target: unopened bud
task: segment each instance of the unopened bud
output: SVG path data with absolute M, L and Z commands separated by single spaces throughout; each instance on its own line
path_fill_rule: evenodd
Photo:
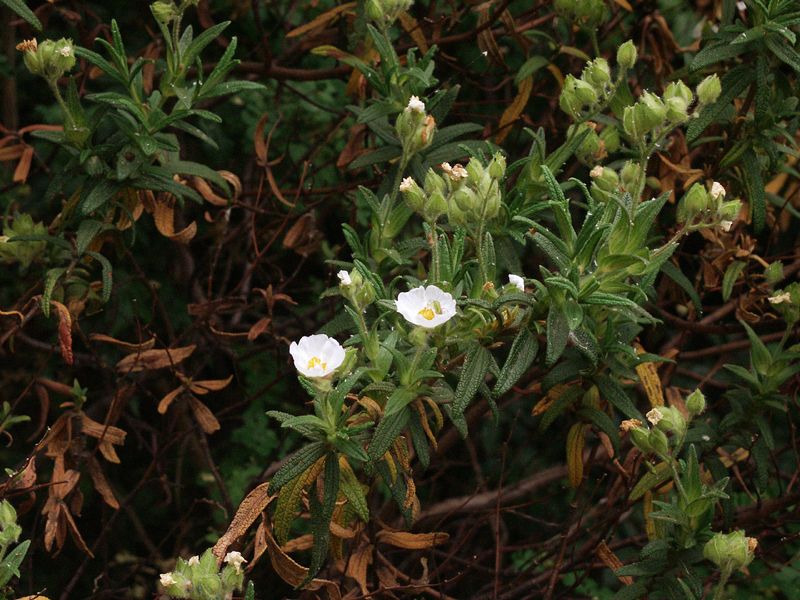
M 667 115 L 667 108 L 663 101 L 657 96 L 649 92 L 645 92 L 641 97 L 637 105 L 637 109 L 640 113 L 640 117 L 647 131 L 657 128 L 662 125 Z
M 496 180 L 501 180 L 504 178 L 506 169 L 506 160 L 503 154 L 498 152 L 493 157 L 487 168 L 490 176 L 491 177 Z
M 686 400 L 686 407 L 691 416 L 695 416 L 703 413 L 706 407 L 706 402 L 704 394 L 698 389 L 697 389 L 689 395 Z
M 738 530 L 728 534 L 716 533 L 705 545 L 703 551 L 704 557 L 717 565 L 720 569 L 729 573 L 742 568 L 750 564 L 754 557 L 754 552 L 757 546 L 757 539 L 746 537 L 744 531 Z
M 637 60 L 637 50 L 632 40 L 628 40 L 618 48 L 616 59 L 618 66 L 623 69 L 628 70 L 634 66 Z
M 155 19 L 160 23 L 167 26 L 171 21 L 179 15 L 179 8 L 170 0 L 160 0 L 150 5 L 150 9 Z
M 594 86 L 598 93 L 603 91 L 607 85 L 611 83 L 611 75 L 610 68 L 607 61 L 603 58 L 598 58 L 586 64 L 582 77 L 585 81 Z
M 719 97 L 721 93 L 721 83 L 719 77 L 715 74 L 706 78 L 698 84 L 696 91 L 699 102 L 702 105 L 706 105 L 714 103 Z

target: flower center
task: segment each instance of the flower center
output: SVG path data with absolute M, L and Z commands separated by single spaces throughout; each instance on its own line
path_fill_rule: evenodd
M 418 313 L 421 316 L 428 321 L 432 321 L 437 314 L 441 315 L 443 311 L 439 302 L 435 301 L 422 308 Z
M 307 369 L 313 369 L 319 367 L 323 370 L 327 370 L 327 363 L 322 361 L 321 359 L 315 356 L 311 358 L 308 362 Z

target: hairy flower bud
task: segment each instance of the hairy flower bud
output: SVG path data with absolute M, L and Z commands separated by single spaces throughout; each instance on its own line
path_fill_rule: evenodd
M 179 10 L 172 0 L 159 0 L 150 5 L 150 9 L 156 21 L 164 25 L 167 25 L 179 15 Z
M 640 114 L 640 117 L 647 131 L 652 130 L 663 125 L 665 119 L 667 115 L 667 108 L 663 101 L 657 96 L 650 92 L 645 92 L 641 97 L 637 105 L 637 109 Z
M 689 395 L 686 400 L 686 407 L 691 416 L 695 416 L 701 414 L 706 409 L 706 402 L 705 397 L 701 390 L 697 389 Z
M 506 169 L 506 160 L 504 154 L 497 152 L 493 157 L 487 168 L 490 176 L 496 180 L 501 180 L 504 178 Z
M 698 84 L 696 91 L 699 102 L 702 105 L 706 105 L 714 103 L 719 97 L 721 93 L 721 83 L 719 77 L 715 74 L 705 78 L 705 79 Z
M 425 205 L 426 195 L 421 187 L 410 177 L 403 179 L 399 187 L 399 191 L 403 194 L 405 200 L 409 207 L 415 212 L 420 213 Z
M 583 106 L 583 102 L 578 98 L 575 92 L 575 83 L 577 80 L 574 76 L 568 75 L 565 81 L 559 100 L 559 108 L 572 117 L 578 117 Z
M 632 40 L 629 40 L 620 46 L 617 52 L 616 59 L 618 66 L 623 69 L 628 70 L 634 66 L 638 57 L 636 48 Z
M 50 81 L 54 82 L 75 66 L 76 60 L 72 39 L 62 38 L 56 41 L 46 40 L 38 44 L 35 39 L 18 44 L 17 49 L 23 52 L 23 60 L 26 66 L 32 74 L 38 75 Z
M 729 573 L 746 566 L 752 562 L 757 544 L 757 539 L 745 537 L 744 531 L 738 530 L 727 534 L 717 533 L 706 543 L 703 549 L 704 557 L 714 563 L 722 570 Z
M 607 61 L 603 58 L 598 58 L 586 64 L 581 78 L 592 85 L 599 94 L 603 92 L 606 86 L 611 83 L 611 72 Z
M 637 141 L 642 139 L 647 132 L 648 128 L 647 128 L 637 105 L 633 105 L 624 107 L 623 116 L 623 130 L 630 139 Z

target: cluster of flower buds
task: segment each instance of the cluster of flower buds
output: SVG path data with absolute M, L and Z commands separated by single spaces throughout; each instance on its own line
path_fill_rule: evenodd
M 717 533 L 703 547 L 703 556 L 708 560 L 714 563 L 725 573 L 729 574 L 750 564 L 754 558 L 754 554 L 758 544 L 757 538 L 745 537 L 745 531 L 737 530 L 727 534 Z
M 607 20 L 609 13 L 608 9 L 604 0 L 554 0 L 554 7 L 558 14 L 564 18 L 569 20 L 578 25 L 588 29 L 595 28 Z
M 71 39 L 62 38 L 56 41 L 48 40 L 38 43 L 36 39 L 27 40 L 17 45 L 16 49 L 22 52 L 25 65 L 32 74 L 40 76 L 53 83 L 74 67 L 76 63 L 75 50 Z
M 587 165 L 595 164 L 607 156 L 609 152 L 615 152 L 619 147 L 619 137 L 615 127 L 611 126 L 606 126 L 599 135 L 597 132 L 597 124 L 593 122 L 589 121 L 588 122 L 572 125 L 568 129 L 567 136 L 580 135 L 584 136 L 583 140 L 575 152 L 576 158 L 581 162 Z
M 505 176 L 506 160 L 502 154 L 496 153 L 488 165 L 484 166 L 479 158 L 473 157 L 465 167 L 459 164 L 452 165 L 445 163 L 441 164 L 442 175 L 437 174 L 433 169 L 429 169 L 422 187 L 410 177 L 403 180 L 399 188 L 410 208 L 419 214 L 428 222 L 434 222 L 445 213 L 451 222 L 460 225 L 466 225 L 497 217 L 501 209 L 501 182 Z
M 603 104 L 608 101 L 615 91 L 611 70 L 607 61 L 603 58 L 597 58 L 588 62 L 579 79 L 570 74 L 566 77 L 559 100 L 559 106 L 566 113 L 572 117 L 578 119 L 583 111 L 594 112 Z M 618 76 L 619 80 L 632 67 L 636 60 L 637 55 L 635 47 L 632 42 L 628 41 L 620 47 L 617 54 Z
M 623 421 L 621 425 L 621 430 L 628 433 L 634 445 L 644 453 L 654 453 L 660 456 L 665 456 L 669 454 L 669 441 L 668 434 L 681 443 L 685 436 L 690 421 L 705 410 L 706 402 L 703 394 L 700 390 L 696 390 L 686 398 L 688 420 L 677 407 L 655 407 L 646 414 L 650 427 L 635 419 Z
M 362 311 L 374 301 L 376 296 L 374 287 L 369 281 L 365 281 L 361 274 L 356 268 L 349 272 L 344 270 L 339 271 L 337 274 L 341 294 L 350 302 L 357 311 Z
M 407 105 L 397 118 L 395 129 L 403 148 L 404 155 L 409 158 L 432 143 L 436 125 L 435 120 L 432 115 L 426 114 L 425 104 L 416 96 L 411 96 Z
M 683 197 L 678 204 L 677 217 L 679 222 L 690 224 L 697 222 L 702 223 L 718 223 L 723 231 L 729 231 L 737 218 L 741 209 L 741 202 L 737 200 L 725 201 L 726 192 L 723 186 L 714 181 L 709 191 L 701 184 L 695 183 Z
M 381 27 L 387 27 L 396 21 L 400 14 L 409 10 L 413 3 L 413 0 L 367 0 L 365 7 L 365 15 L 372 21 Z
M 244 578 L 242 566 L 246 561 L 238 551 L 229 552 L 224 559 L 225 565 L 220 572 L 217 566 L 216 559 L 209 548 L 202 556 L 194 556 L 187 560 L 179 558 L 175 570 L 160 575 L 160 582 L 166 593 L 175 598 L 186 598 L 194 600 L 217 600 L 224 598 L 232 597 L 233 592 L 241 590 Z
M 4 500 L 0 502 L 0 548 L 4 548 L 12 544 L 17 542 L 22 532 L 21 528 L 17 523 L 17 517 L 16 512 L 10 502 Z

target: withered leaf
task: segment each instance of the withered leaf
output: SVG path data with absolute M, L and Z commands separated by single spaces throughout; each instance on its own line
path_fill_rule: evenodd
M 157 410 L 160 414 L 165 414 L 171 404 L 185 389 L 183 386 L 179 386 L 171 391 L 163 397 L 159 403 Z
M 87 463 L 88 471 L 91 478 L 97 491 L 108 505 L 115 509 L 119 509 L 120 506 L 98 462 L 94 457 L 90 457 Z
M 116 366 L 117 371 L 121 373 L 130 373 L 163 368 L 176 365 L 182 362 L 192 354 L 196 348 L 195 344 L 190 346 L 168 349 L 147 350 L 130 354 L 119 361 Z
M 199 424 L 206 434 L 212 434 L 221 428 L 220 424 L 210 409 L 202 402 L 193 396 L 189 396 L 190 405 Z
M 356 551 L 352 553 L 347 564 L 346 575 L 357 582 L 361 590 L 362 594 L 367 595 L 369 592 L 367 582 L 367 573 L 369 565 L 373 563 L 373 545 L 366 543 L 359 545 Z
M 398 531 L 381 530 L 376 537 L 378 541 L 392 545 L 396 547 L 407 549 L 426 549 L 446 542 L 449 538 L 449 534 L 442 532 L 418 533 L 413 533 Z
M 252 490 L 242 501 L 227 530 L 219 539 L 213 548 L 213 552 L 219 563 L 225 555 L 229 546 L 246 532 L 262 512 L 275 497 L 268 494 L 269 481 L 261 484 Z

